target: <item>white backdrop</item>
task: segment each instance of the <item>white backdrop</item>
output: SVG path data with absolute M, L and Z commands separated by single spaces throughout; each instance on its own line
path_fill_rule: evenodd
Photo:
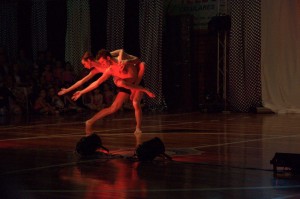
M 277 113 L 300 113 L 300 0 L 262 0 L 261 18 L 262 22 L 261 37 L 262 47 L 261 51 L 262 55 L 261 57 L 262 91 L 262 100 L 264 107 L 268 108 Z

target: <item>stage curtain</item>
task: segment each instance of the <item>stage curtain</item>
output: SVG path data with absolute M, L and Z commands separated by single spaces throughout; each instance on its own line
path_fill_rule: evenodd
M 139 22 L 140 33 L 139 34 L 141 54 L 141 59 L 146 62 L 145 76 L 144 74 L 145 86 L 156 94 L 156 98 L 152 99 L 147 97 L 146 99 L 150 109 L 156 110 L 164 107 L 165 103 L 162 92 L 162 43 L 163 21 L 163 0 L 152 1 L 146 0 L 141 0 L 139 7 L 140 11 Z
M 90 27 L 90 15 L 89 0 L 77 0 L 75 1 L 71 0 L 67 0 L 67 28 L 66 32 L 65 53 L 65 61 L 70 62 L 74 67 L 74 71 L 78 73 L 82 70 L 81 59 L 85 51 L 91 51 Z
M 300 8 L 300 0 L 262 0 L 262 59 L 261 63 L 262 83 L 262 100 L 264 107 L 268 108 L 277 113 L 300 113 L 300 91 L 299 87 L 300 83 Z
M 118 49 L 124 48 L 124 25 L 125 5 L 125 0 L 108 0 L 107 9 L 107 34 L 106 49 L 112 51 Z
M 260 0 L 234 0 L 230 1 L 231 13 L 231 19 L 232 23 L 231 27 L 229 43 L 229 55 L 228 78 L 228 96 L 230 108 L 232 111 L 241 112 L 250 112 L 255 110 L 255 108 L 261 105 L 261 73 L 260 75 L 261 55 L 260 51 L 261 49 L 261 17 L 260 19 L 261 9 Z
M 47 50 L 47 25 L 46 21 L 47 9 L 47 4 L 46 0 L 42 0 L 38 1 L 33 1 L 32 10 L 31 20 L 32 30 L 32 48 L 33 58 L 36 59 L 39 51 L 43 51 Z
M 18 40 L 16 39 L 18 36 L 18 28 L 17 11 L 16 7 L 18 6 L 17 2 L 8 0 L 2 0 L 0 4 L 0 48 L 4 48 L 3 49 L 8 57 L 12 59 L 16 59 L 16 55 L 18 51 Z

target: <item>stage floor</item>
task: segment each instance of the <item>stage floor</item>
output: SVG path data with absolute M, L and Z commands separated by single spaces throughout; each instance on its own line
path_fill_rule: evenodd
M 110 150 L 109 155 L 101 155 L 91 159 L 83 159 L 78 157 L 74 151 L 76 143 L 84 134 L 84 121 L 90 117 L 92 113 L 81 113 L 61 116 L 42 116 L 1 118 L 0 135 L 0 154 L 1 160 L 0 169 L 0 198 L 43 199 L 47 198 L 52 199 L 68 198 L 77 199 L 128 199 L 134 198 L 138 199 L 149 198 L 157 199 L 164 198 L 200 198 L 231 199 L 286 198 L 293 199 L 300 198 L 300 175 L 287 172 L 290 168 L 281 168 L 287 171 L 274 176 L 273 166 L 270 162 L 276 152 L 300 154 L 300 114 L 289 114 L 279 115 L 275 114 L 205 113 L 198 112 L 177 114 L 157 113 L 145 113 L 143 120 L 143 134 L 140 141 L 146 141 L 158 136 L 165 143 L 166 153 L 174 159 L 170 161 L 158 158 L 151 162 L 141 162 L 131 159 L 136 148 L 137 140 L 133 133 L 135 125 L 133 112 L 116 114 L 98 122 L 95 126 L 95 131 L 101 138 L 104 146 Z

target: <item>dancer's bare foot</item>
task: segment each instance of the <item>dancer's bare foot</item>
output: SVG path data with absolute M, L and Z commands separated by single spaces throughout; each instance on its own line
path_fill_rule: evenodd
M 157 96 L 155 94 L 148 90 L 145 91 L 147 95 L 151 98 L 155 98 Z
M 86 136 L 88 136 L 92 134 L 92 125 L 90 121 L 88 119 L 85 123 L 85 130 Z

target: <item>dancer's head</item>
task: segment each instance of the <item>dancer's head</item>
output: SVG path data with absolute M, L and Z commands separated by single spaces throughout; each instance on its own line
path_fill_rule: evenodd
M 85 52 L 81 60 L 81 62 L 84 66 L 85 68 L 90 69 L 91 69 L 91 61 L 95 60 L 94 59 L 94 58 L 90 52 Z
M 98 59 L 103 58 L 107 59 L 107 57 L 111 58 L 112 56 L 109 51 L 105 49 L 100 49 L 102 50 L 99 50 L 96 56 L 96 60 L 100 60 Z
M 102 49 L 98 51 L 96 58 L 100 64 L 103 64 L 101 65 L 109 67 L 111 63 L 111 60 L 112 56 L 109 51 L 105 49 Z

